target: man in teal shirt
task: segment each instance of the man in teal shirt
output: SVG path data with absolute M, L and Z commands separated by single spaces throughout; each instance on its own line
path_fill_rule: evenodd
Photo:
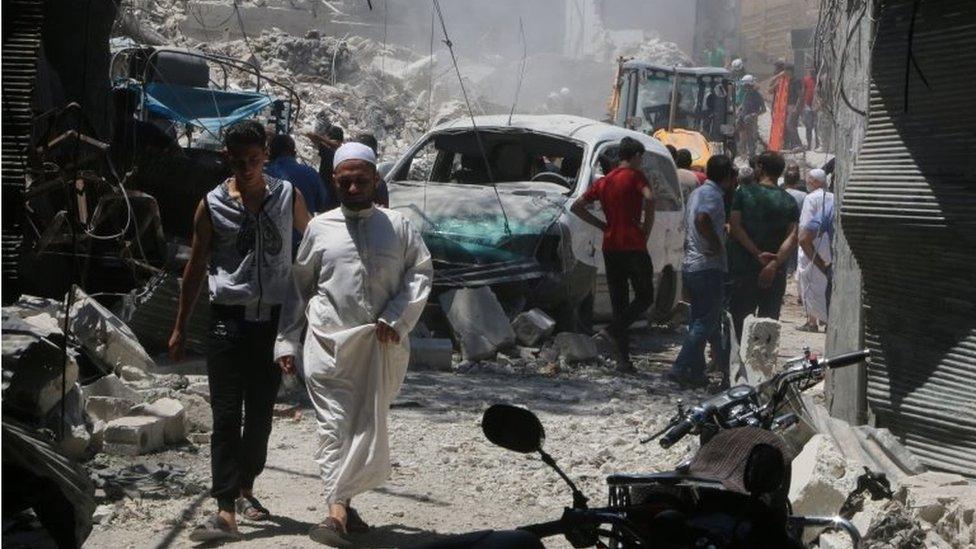
M 780 153 L 765 151 L 756 160 L 756 184 L 738 187 L 733 198 L 730 219 L 730 233 L 732 237 L 729 252 L 731 287 L 730 309 L 737 336 L 741 338 L 743 321 L 750 313 L 762 317 L 778 319 L 785 290 L 789 258 L 795 253 L 799 210 L 793 197 L 776 185 L 785 168 L 785 161 Z

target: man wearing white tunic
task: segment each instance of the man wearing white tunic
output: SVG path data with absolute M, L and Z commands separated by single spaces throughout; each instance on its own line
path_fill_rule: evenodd
M 821 169 L 812 169 L 807 178 L 807 185 L 810 192 L 804 199 L 800 220 L 798 238 L 799 245 L 797 278 L 801 296 L 808 321 L 797 329 L 802 331 L 819 332 L 819 322 L 827 322 L 830 285 L 831 245 L 834 217 L 834 195 L 826 189 L 826 173 Z
M 334 186 L 343 206 L 315 217 L 308 225 L 292 270 L 295 285 L 284 304 L 274 356 L 286 373 L 295 371 L 295 356 L 302 351 L 304 376 L 317 415 L 319 444 L 315 457 L 325 483 L 329 517 L 308 532 L 313 540 L 338 547 L 347 544 L 346 533 L 369 528 L 349 505 L 351 497 L 380 486 L 391 474 L 386 416 L 404 378 L 409 356 L 409 333 L 420 317 L 430 291 L 433 270 L 430 255 L 420 236 L 400 213 L 372 205 L 378 178 L 373 151 L 361 143 L 346 143 L 337 150 L 334 159 Z

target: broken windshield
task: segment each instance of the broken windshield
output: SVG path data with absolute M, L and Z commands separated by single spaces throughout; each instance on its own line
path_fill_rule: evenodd
M 554 184 L 567 194 L 575 188 L 584 149 L 581 144 L 571 139 L 515 128 L 482 128 L 477 131 L 470 129 L 445 131 L 434 135 L 404 163 L 394 176 L 393 180 L 483 185 L 522 182 L 534 182 Z M 546 189 L 552 185 L 540 185 L 539 189 Z
M 636 113 L 642 123 L 637 130 L 648 133 L 652 133 L 658 129 L 667 128 L 670 110 L 673 81 L 673 75 L 659 72 L 648 72 L 645 77 L 639 79 L 636 103 Z M 698 83 L 694 78 L 683 77 L 678 87 L 678 108 L 675 115 L 675 126 L 685 128 L 691 127 L 697 108 L 698 96 Z

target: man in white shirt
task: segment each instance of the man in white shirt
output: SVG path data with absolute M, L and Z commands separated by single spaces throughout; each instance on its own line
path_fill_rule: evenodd
M 409 355 L 409 334 L 420 317 L 430 291 L 433 271 L 430 253 L 421 238 L 402 214 L 372 204 L 378 180 L 373 150 L 360 143 L 346 143 L 337 149 L 334 159 L 334 187 L 343 206 L 317 216 L 309 223 L 292 269 L 294 285 L 284 304 L 274 356 L 285 372 L 295 372 L 295 356 L 302 352 L 304 378 L 317 415 L 319 443 L 315 458 L 319 464 L 330 515 L 308 533 L 313 540 L 333 546 L 347 545 L 346 533 L 369 529 L 349 503 L 352 497 L 381 485 L 391 474 L 386 414 L 405 376 Z
M 802 331 L 819 332 L 819 322 L 827 322 L 829 299 L 830 267 L 832 262 L 831 245 L 834 217 L 834 195 L 826 189 L 827 174 L 821 169 L 812 169 L 807 177 L 807 186 L 810 192 L 804 200 L 800 218 L 798 237 L 798 266 L 797 273 L 801 296 L 808 321 L 797 329 Z

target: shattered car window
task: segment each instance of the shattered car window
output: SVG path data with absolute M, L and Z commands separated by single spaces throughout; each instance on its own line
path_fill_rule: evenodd
M 583 153 L 583 145 L 569 139 L 515 128 L 447 131 L 434 135 L 404 166 L 397 175 L 397 180 L 484 185 L 523 182 L 537 182 L 559 185 L 567 194 L 575 188 Z

